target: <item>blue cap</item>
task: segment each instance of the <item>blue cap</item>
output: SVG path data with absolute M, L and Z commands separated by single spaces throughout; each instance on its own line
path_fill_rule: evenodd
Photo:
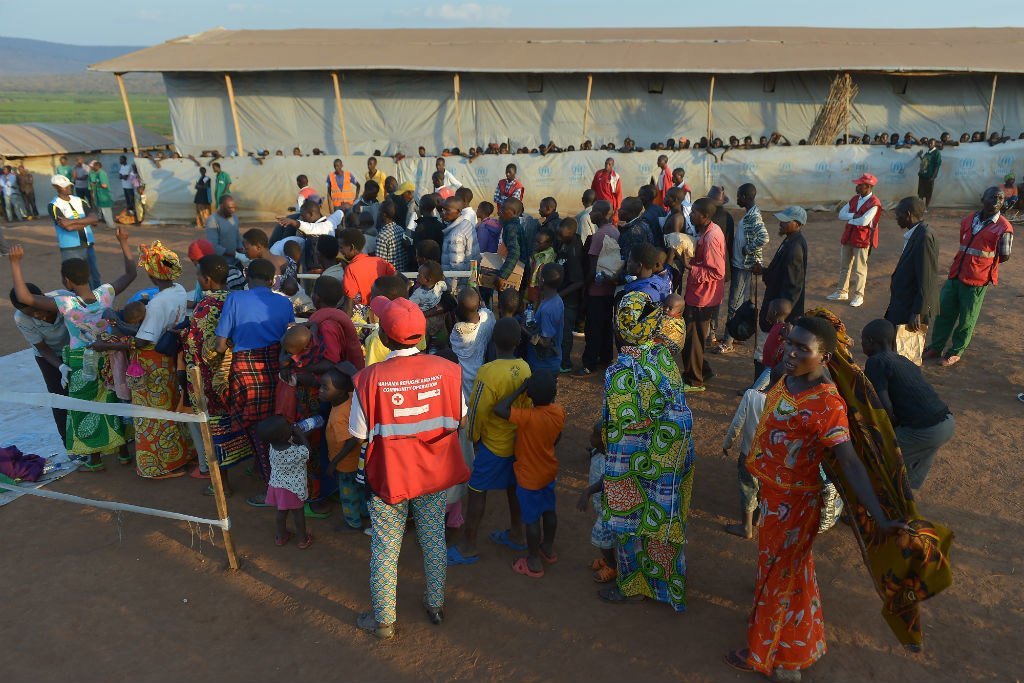
M 798 206 L 791 206 L 778 213 L 774 214 L 777 219 L 782 222 L 796 221 L 802 225 L 806 225 L 807 221 L 807 214 L 805 210 Z

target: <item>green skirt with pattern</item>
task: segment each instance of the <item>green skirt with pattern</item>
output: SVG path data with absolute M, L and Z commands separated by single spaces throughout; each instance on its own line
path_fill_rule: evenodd
M 66 446 L 69 454 L 78 455 L 86 455 L 116 451 L 125 444 L 125 424 L 121 417 L 88 412 L 68 411 L 67 418 Z M 63 350 L 63 360 L 70 368 L 68 392 L 69 397 L 103 403 L 119 403 L 116 393 L 104 386 L 100 378 L 102 366 L 107 360 L 101 353 L 96 379 L 88 380 L 83 375 L 83 349 L 72 349 L 66 346 Z

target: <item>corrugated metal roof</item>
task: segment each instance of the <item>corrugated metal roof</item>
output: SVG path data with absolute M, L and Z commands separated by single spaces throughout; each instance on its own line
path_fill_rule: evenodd
M 132 149 L 127 122 L 108 124 L 52 124 L 44 123 L 0 124 L 0 154 L 6 157 L 25 157 L 109 150 Z M 170 139 L 136 125 L 136 134 L 140 148 L 164 147 L 173 143 Z
M 227 72 L 353 70 L 567 73 L 634 72 L 748 73 L 807 71 L 959 72 L 1024 73 L 1024 35 L 1019 28 L 887 29 L 836 29 L 785 27 L 726 27 L 718 28 L 562 29 L 410 29 L 378 30 L 346 29 L 228 30 L 221 28 L 183 37 L 90 66 L 92 70 L 111 72 Z

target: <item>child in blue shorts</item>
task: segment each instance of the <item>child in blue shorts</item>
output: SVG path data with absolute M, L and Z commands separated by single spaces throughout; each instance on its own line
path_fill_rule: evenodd
M 553 564 L 558 558 L 553 549 L 553 545 L 557 524 L 555 497 L 555 483 L 558 467 L 555 449 L 566 421 L 566 412 L 562 406 L 554 402 L 557 392 L 555 373 L 540 371 L 534 374 L 513 394 L 497 404 L 494 409 L 495 414 L 516 425 L 515 456 L 514 469 L 516 480 L 516 493 L 526 531 L 528 555 L 515 560 L 512 567 L 515 572 L 534 578 L 544 577 L 544 563 Z M 533 403 L 533 407 L 513 407 L 513 403 L 524 391 Z

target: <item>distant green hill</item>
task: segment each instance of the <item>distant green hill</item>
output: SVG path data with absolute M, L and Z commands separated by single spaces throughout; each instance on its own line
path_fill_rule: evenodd
M 119 94 L 72 91 L 60 92 L 17 92 L 0 89 L 0 123 L 107 123 L 125 120 L 124 110 Z M 151 94 L 129 96 L 133 119 L 136 125 L 143 126 L 154 132 L 172 137 L 167 96 Z

